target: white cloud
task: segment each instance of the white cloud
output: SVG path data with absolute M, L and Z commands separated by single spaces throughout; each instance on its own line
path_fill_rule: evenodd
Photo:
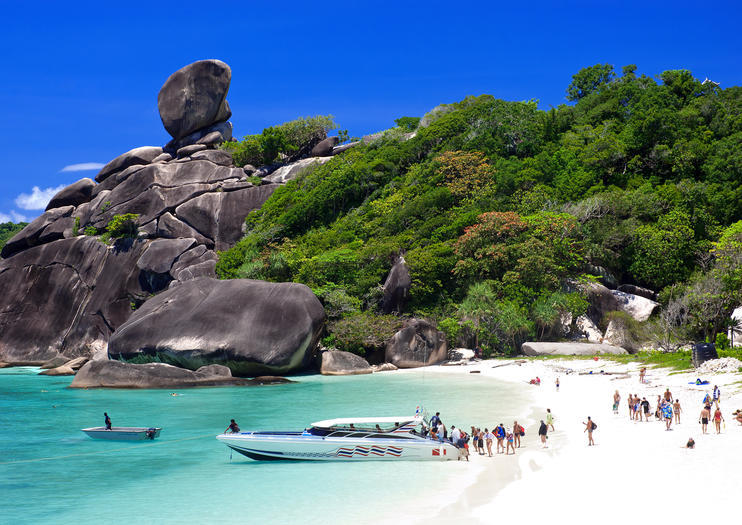
M 43 210 L 49 202 L 53 196 L 67 186 L 63 184 L 57 187 L 53 187 L 42 189 L 40 189 L 37 185 L 32 188 L 31 194 L 22 193 L 16 197 L 15 201 L 16 207 L 26 210 Z
M 104 165 L 103 163 L 89 162 L 81 163 L 69 165 L 62 168 L 59 172 L 74 172 L 79 171 L 100 170 Z
M 20 214 L 13 210 L 9 211 L 11 212 L 7 213 L 0 212 L 0 223 L 12 222 L 16 223 L 23 222 L 30 222 L 29 218 L 21 214 Z

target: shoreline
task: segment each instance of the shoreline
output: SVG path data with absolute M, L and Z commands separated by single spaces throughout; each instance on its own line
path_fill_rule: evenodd
M 650 516 L 665 521 L 669 516 L 702 518 L 707 513 L 695 498 L 681 497 L 689 493 L 709 494 L 715 502 L 732 505 L 738 500 L 730 469 L 742 443 L 742 427 L 733 419 L 732 411 L 742 408 L 742 374 L 729 372 L 702 375 L 711 384 L 702 386 L 691 384 L 699 374 L 695 371 L 680 372 L 658 367 L 647 367 L 647 383 L 639 384 L 638 371 L 643 365 L 639 363 L 620 363 L 601 357 L 597 361 L 565 358 L 538 360 L 512 360 L 512 366 L 502 366 L 502 360 L 487 360 L 461 366 L 429 367 L 426 372 L 466 376 L 473 370 L 480 370 L 478 375 L 525 386 L 532 397 L 531 411 L 522 447 L 511 461 L 473 462 L 479 467 L 455 501 L 427 502 L 421 507 L 432 509 L 416 522 L 449 523 L 465 518 L 468 523 L 490 523 L 495 516 L 498 520 L 531 515 L 538 507 L 552 517 L 571 517 L 586 510 L 602 516 L 611 508 L 611 515 L 601 519 L 609 523 Z M 638 422 L 628 419 L 627 397 L 631 393 L 649 399 L 653 413 L 656 399 L 667 387 L 681 403 L 681 423 L 668 432 L 661 421 Z M 703 435 L 697 421 L 704 393 L 709 392 L 718 384 L 722 391 L 720 406 L 726 421 L 719 436 L 710 423 L 708 433 Z M 548 406 L 555 417 L 555 432 L 549 431 L 549 449 L 541 449 L 537 434 L 538 422 Z M 588 447 L 582 423 L 589 414 L 599 426 L 595 433 L 596 447 Z M 621 396 L 618 416 L 612 413 L 612 395 L 617 389 Z M 696 450 L 685 449 L 685 443 L 690 436 L 696 440 Z M 528 378 L 541 377 L 541 387 L 527 384 Z M 656 498 L 658 491 L 672 502 L 669 506 Z M 557 376 L 561 379 L 559 393 L 553 384 Z

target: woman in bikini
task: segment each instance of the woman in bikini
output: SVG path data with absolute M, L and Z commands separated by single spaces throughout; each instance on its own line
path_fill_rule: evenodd
M 614 400 L 613 407 L 613 412 L 614 414 L 618 414 L 618 409 L 621 397 L 618 391 L 619 390 L 616 390 L 613 397 L 613 402 Z
M 679 399 L 676 399 L 673 405 L 673 409 L 675 416 L 675 423 L 678 424 L 680 423 L 680 416 L 681 408 L 680 404 Z
M 514 436 L 513 433 L 507 433 L 506 437 L 507 443 L 507 450 L 506 455 L 508 455 L 510 450 L 512 449 L 512 453 L 515 454 L 514 440 Z
M 491 452 L 494 436 L 495 435 L 486 428 L 485 429 L 485 439 L 488 456 L 492 457 L 492 450 Z
M 717 434 L 720 434 L 721 430 L 721 422 L 724 421 L 721 410 L 720 409 L 717 404 L 717 408 L 715 409 L 713 417 L 716 430 Z

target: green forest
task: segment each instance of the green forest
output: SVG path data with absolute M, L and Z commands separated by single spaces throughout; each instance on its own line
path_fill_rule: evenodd
M 612 65 L 600 64 L 577 71 L 565 91 L 569 103 L 544 111 L 535 100 L 514 102 L 483 95 L 439 106 L 423 117 L 402 117 L 377 140 L 359 144 L 276 190 L 263 207 L 246 217 L 247 234 L 234 248 L 219 254 L 218 277 L 300 282 L 309 286 L 324 304 L 329 320 L 325 344 L 364 355 L 378 348 L 400 325 L 403 317 L 424 317 L 445 332 L 451 346 L 479 344 L 488 355 L 513 354 L 524 340 L 554 340 L 560 338 L 559 321 L 566 312 L 578 317 L 589 307 L 579 284 L 597 281 L 633 284 L 658 292 L 661 307 L 649 322 L 631 325 L 637 337 L 663 349 L 673 349 L 688 341 L 706 339 L 723 345 L 732 309 L 740 304 L 742 234 L 742 88 L 700 82 L 687 70 L 664 71 L 655 78 L 636 74 L 636 65 L 624 66 L 619 74 Z M 237 161 L 273 161 L 282 150 L 297 151 L 283 124 L 230 146 Z M 413 279 L 409 298 L 399 313 L 381 314 L 382 285 L 397 256 L 403 255 Z M 327 130 L 337 127 L 328 116 L 314 121 Z
M 21 231 L 28 223 L 23 222 L 21 223 L 5 222 L 7 223 L 0 223 L 0 250 L 5 245 L 8 240 L 12 238 L 15 234 Z

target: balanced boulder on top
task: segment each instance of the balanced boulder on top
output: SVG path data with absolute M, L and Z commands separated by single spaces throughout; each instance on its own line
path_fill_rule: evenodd
M 226 98 L 231 79 L 231 70 L 227 64 L 218 60 L 201 60 L 193 63 L 173 73 L 167 80 L 158 94 L 158 107 L 161 119 L 165 128 L 174 139 L 180 139 L 199 129 L 215 123 L 228 120 L 231 114 Z

